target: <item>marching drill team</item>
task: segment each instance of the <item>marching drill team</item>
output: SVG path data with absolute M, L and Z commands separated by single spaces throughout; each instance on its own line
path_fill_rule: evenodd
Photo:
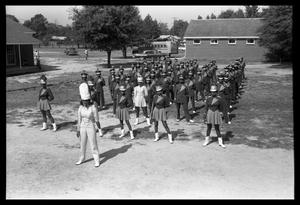
M 124 120 L 128 128 L 131 139 L 134 139 L 133 129 L 129 120 L 130 118 L 129 111 L 134 110 L 136 114 L 135 117 L 134 126 L 140 123 L 140 109 L 145 117 L 148 126 L 154 125 L 155 134 L 154 141 L 159 141 L 158 126 L 160 120 L 168 135 L 169 142 L 173 143 L 172 135 L 167 123 L 168 118 L 166 108 L 175 103 L 177 113 L 176 120 L 180 122 L 180 108 L 183 109 L 186 122 L 190 124 L 194 122 L 188 108 L 191 104 L 192 113 L 196 113 L 195 102 L 202 101 L 205 105 L 203 119 L 207 126 L 207 132 L 203 146 L 209 145 L 211 128 L 214 126 L 218 139 L 218 144 L 225 149 L 220 132 L 220 126 L 223 120 L 228 124 L 232 124 L 229 115 L 233 104 L 240 98 L 240 89 L 245 78 L 245 63 L 243 58 L 237 59 L 234 63 L 227 66 L 217 75 L 217 69 L 216 61 L 214 60 L 200 67 L 199 61 L 195 59 L 178 62 L 177 58 L 173 61 L 166 57 L 163 59 L 147 61 L 145 60 L 132 65 L 131 70 L 125 74 L 122 65 L 117 71 L 113 66 L 108 77 L 108 86 L 113 104 L 113 112 L 120 123 L 121 131 L 120 138 L 125 137 L 124 124 Z M 85 151 L 87 138 L 89 138 L 95 162 L 95 167 L 99 166 L 99 157 L 96 157 L 98 151 L 96 137 L 96 132 L 95 123 L 98 130 L 99 135 L 103 136 L 97 112 L 105 108 L 105 101 L 103 88 L 106 84 L 104 79 L 101 75 L 101 71 L 98 68 L 95 73 L 96 75 L 94 79 L 84 71 L 81 73 L 82 81 L 79 87 L 79 91 L 81 99 L 81 104 L 78 111 L 78 130 L 77 135 L 80 136 L 81 144 L 81 153 L 80 160 L 75 164 L 81 164 L 85 158 Z M 42 130 L 46 130 L 45 126 L 46 112 L 52 123 L 55 123 L 50 113 L 51 106 L 40 106 L 44 121 Z M 52 94 L 49 89 L 45 87 L 45 75 L 41 79 L 42 89 L 47 91 L 51 96 Z M 44 98 L 44 92 L 40 92 L 39 98 Z

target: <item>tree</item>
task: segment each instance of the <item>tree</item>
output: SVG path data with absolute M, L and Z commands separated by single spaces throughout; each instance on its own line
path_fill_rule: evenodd
M 260 18 L 264 18 L 267 13 L 269 9 L 270 8 L 262 8 L 262 10 L 259 14 L 259 16 Z
M 146 41 L 150 41 L 158 37 L 159 37 L 160 33 L 160 28 L 156 20 L 153 20 L 151 16 L 148 14 L 144 19 L 142 25 L 142 35 L 144 40 Z
M 212 13 L 211 12 L 210 19 L 216 19 L 217 17 Z
M 235 11 L 234 16 L 234 18 L 245 18 L 245 17 L 244 13 L 242 9 L 237 9 L 239 10 Z
M 197 18 L 198 20 L 202 19 L 202 18 L 199 14 Z
M 293 11 L 292 6 L 270 6 L 268 10 L 267 10 L 265 14 L 264 19 L 262 19 L 263 23 L 262 27 L 257 31 L 260 32 L 260 40 L 258 41 L 259 45 L 267 48 L 268 52 L 266 56 L 269 60 L 288 61 L 292 60 L 292 27 L 293 23 L 292 19 Z
M 245 6 L 245 17 L 248 18 L 255 18 L 259 17 L 259 10 L 258 6 L 254 5 L 252 6 Z
M 218 18 L 234 18 L 234 16 L 235 12 L 231 9 L 227 9 L 229 10 L 223 11 L 218 15 Z
M 107 51 L 107 61 L 108 67 L 111 67 L 111 52 L 114 50 L 124 49 L 124 47 L 131 45 L 141 32 L 139 29 L 140 21 L 140 17 L 139 12 L 137 7 L 133 6 L 83 6 L 81 10 L 74 8 L 73 11 L 73 15 L 72 17 L 75 29 L 79 30 L 79 32 L 84 38 L 85 42 L 93 46 L 93 49 L 102 50 Z
M 37 14 L 29 20 L 26 20 L 23 25 L 35 31 L 36 33 L 33 35 L 37 38 L 41 40 L 43 40 L 43 38 L 46 34 L 47 32 L 47 28 L 46 26 L 48 23 L 47 19 L 41 14 Z
M 183 38 L 185 32 L 188 26 L 188 22 L 186 21 L 184 21 L 180 19 L 179 20 L 175 20 L 174 23 L 174 24 L 170 30 L 170 34 L 173 35 L 180 36 L 178 37 Z
M 7 17 L 16 22 L 19 23 L 19 21 L 14 15 L 6 14 L 6 18 Z
M 168 35 L 170 33 L 167 23 L 163 23 L 161 22 L 159 23 L 158 24 L 158 25 L 160 32 L 161 35 Z
M 208 15 L 207 14 L 206 19 L 210 19 L 210 16 Z

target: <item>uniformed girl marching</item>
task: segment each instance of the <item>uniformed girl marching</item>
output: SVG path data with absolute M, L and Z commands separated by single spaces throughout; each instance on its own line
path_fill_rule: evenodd
M 130 118 L 129 109 L 133 106 L 131 98 L 127 95 L 126 94 L 126 88 L 123 86 L 125 85 L 121 85 L 119 89 L 120 91 L 120 95 L 118 95 L 117 105 L 116 116 L 120 121 L 121 130 L 121 134 L 119 137 L 121 138 L 125 136 L 124 124 L 124 120 L 125 121 L 128 127 L 130 134 L 131 139 L 134 139 L 133 131 L 129 121 Z
M 99 154 L 96 135 L 96 132 L 95 123 L 99 131 L 102 128 L 100 126 L 98 113 L 96 108 L 92 102 L 91 103 L 91 98 L 89 90 L 84 87 L 80 87 L 80 93 L 82 104 L 79 108 L 78 111 L 78 116 L 77 135 L 80 139 L 80 157 L 78 162 L 76 162 L 76 165 L 79 165 L 85 161 L 86 148 L 87 138 L 89 141 L 90 145 L 95 164 L 95 167 L 98 167 L 100 165 L 99 158 Z
M 135 124 L 136 126 L 139 122 L 139 114 L 140 108 L 142 108 L 144 116 L 146 117 L 147 124 L 150 125 L 150 119 L 148 116 L 147 109 L 146 98 L 148 95 L 147 89 L 145 85 L 143 85 L 143 79 L 142 77 L 138 77 L 138 84 L 134 89 L 134 102 L 136 113 L 136 119 Z
M 42 75 L 40 79 L 40 83 L 42 87 L 40 90 L 38 100 L 38 107 L 40 110 L 42 114 L 43 120 L 43 124 L 41 129 L 40 130 L 42 131 L 47 129 L 47 115 L 53 126 L 53 131 L 56 131 L 57 129 L 56 125 L 50 111 L 51 110 L 51 106 L 49 102 L 50 100 L 51 102 L 54 98 L 53 93 L 52 95 L 51 89 L 47 87 L 47 79 L 45 75 Z
M 167 117 L 166 108 L 170 106 L 169 98 L 165 95 L 161 94 L 163 93 L 163 90 L 161 86 L 156 86 L 156 94 L 153 99 L 152 110 L 151 119 L 155 120 L 154 121 L 155 137 L 154 141 L 159 141 L 158 126 L 159 121 L 161 121 L 164 127 L 168 134 L 168 138 L 170 143 L 173 143 L 172 135 L 169 128 L 167 124 Z
M 210 141 L 209 141 L 211 131 L 213 124 L 216 131 L 218 139 L 218 142 L 221 147 L 225 148 L 220 131 L 220 126 L 222 122 L 223 103 L 220 97 L 217 96 L 217 87 L 216 85 L 212 85 L 210 90 L 211 94 L 211 95 L 206 101 L 204 119 L 207 125 L 207 131 L 204 144 L 202 145 L 204 146 L 208 145 Z

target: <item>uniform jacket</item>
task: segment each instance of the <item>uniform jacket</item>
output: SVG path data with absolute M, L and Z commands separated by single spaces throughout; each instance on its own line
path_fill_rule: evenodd
M 158 101 L 159 95 L 155 95 L 153 99 L 153 105 L 152 103 L 153 108 L 155 107 L 159 109 L 166 108 L 170 106 L 170 102 L 168 97 L 165 95 L 160 96 L 162 97 L 161 100 Z
M 99 79 L 98 75 L 95 79 L 94 83 L 95 85 L 96 92 L 103 92 L 103 88 L 105 85 L 105 79 L 101 76 Z
M 139 86 L 139 85 L 134 87 L 134 102 L 135 106 L 140 107 L 145 107 L 147 106 L 146 102 L 146 98 L 148 95 L 147 89 L 145 85 Z
M 187 99 L 189 95 L 188 88 L 187 89 L 186 85 L 182 84 L 177 84 L 174 88 L 174 98 L 175 98 L 177 103 L 186 103 L 187 101 Z
M 117 105 L 120 109 L 127 108 L 131 108 L 133 105 L 132 99 L 125 94 L 124 96 L 122 95 L 118 95 L 117 101 Z
M 112 90 L 113 94 L 112 93 L 113 99 L 117 99 L 119 93 L 119 89 L 120 85 L 116 82 L 113 82 L 112 86 Z
M 47 89 L 41 88 L 40 92 L 39 93 L 39 98 L 37 99 L 41 100 L 40 99 L 44 100 L 46 99 L 50 101 L 51 101 L 55 98 L 54 97 L 50 88 L 45 88 Z
M 218 111 L 223 112 L 223 109 L 224 103 L 222 98 L 218 96 L 217 97 L 216 96 L 217 100 L 214 104 L 212 104 L 213 98 L 211 95 L 206 101 L 205 108 L 205 113 L 207 113 L 209 109 L 213 111 L 220 110 Z
M 196 89 L 195 81 L 190 79 L 187 79 L 186 81 L 186 85 L 188 89 L 189 96 L 194 96 L 195 93 L 194 93 Z

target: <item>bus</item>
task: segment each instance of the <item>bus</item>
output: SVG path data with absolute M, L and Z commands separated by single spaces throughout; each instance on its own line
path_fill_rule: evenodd
M 174 38 L 171 37 L 173 36 L 167 35 L 163 35 L 161 36 L 150 43 L 141 45 L 138 47 L 133 47 L 132 54 L 142 53 L 146 50 L 156 50 L 160 53 L 166 55 L 171 56 L 171 54 L 178 54 L 179 41 Z
M 155 41 L 153 41 L 152 44 L 155 50 L 157 50 L 164 54 L 169 55 L 170 58 L 171 54 L 178 54 L 178 43 L 174 41 L 157 40 Z

